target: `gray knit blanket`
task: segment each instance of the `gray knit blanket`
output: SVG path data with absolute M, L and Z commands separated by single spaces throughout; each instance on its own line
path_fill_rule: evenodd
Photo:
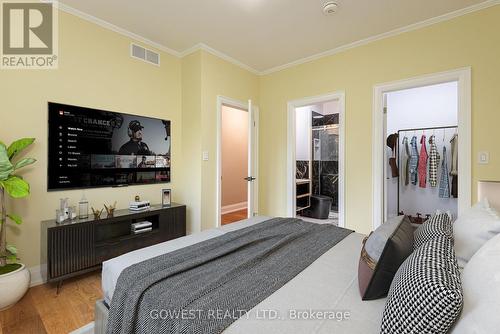
M 201 333 L 205 334 L 220 333 L 231 324 L 297 275 L 323 254 L 351 233 L 353 231 L 325 224 L 321 225 L 288 218 L 275 218 L 270 220 L 216 237 L 130 266 L 121 273 L 112 300 L 109 315 L 107 333 L 142 333 L 146 334 L 183 333 Z

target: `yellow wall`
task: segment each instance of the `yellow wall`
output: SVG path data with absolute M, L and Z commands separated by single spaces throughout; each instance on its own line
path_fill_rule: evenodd
M 216 163 L 216 110 L 217 96 L 220 95 L 245 102 L 250 98 L 256 106 L 259 104 L 259 77 L 237 66 L 227 62 L 206 52 L 202 52 L 202 151 L 209 151 L 209 161 L 202 161 L 201 221 L 202 229 L 212 228 L 216 226 Z
M 130 39 L 70 15 L 60 12 L 59 23 L 60 52 L 59 57 L 59 70 L 0 70 L 0 140 L 8 143 L 20 137 L 34 137 L 38 140 L 26 155 L 36 157 L 38 162 L 21 174 L 31 183 L 31 196 L 27 199 L 11 201 L 10 206 L 13 211 L 23 216 L 25 221 L 19 228 L 9 228 L 7 237 L 10 242 L 18 246 L 22 261 L 31 267 L 40 263 L 40 220 L 54 218 L 59 198 L 68 197 L 75 204 L 81 197 L 82 191 L 47 192 L 47 102 L 51 101 L 168 119 L 172 120 L 172 167 L 173 183 L 167 186 L 173 189 L 174 200 L 178 200 L 184 187 L 180 186 L 180 175 L 182 171 L 181 86 L 181 60 L 161 52 L 161 67 L 153 66 L 141 61 L 130 58 Z M 120 208 L 126 208 L 136 193 L 158 204 L 161 200 L 161 189 L 167 185 L 148 185 L 114 189 L 108 188 L 84 190 L 92 206 L 101 207 L 106 203 L 117 201 Z
M 189 233 L 216 226 L 215 206 L 216 150 L 216 108 L 217 94 L 244 101 L 251 99 L 258 101 L 258 76 L 203 51 L 198 51 L 181 59 L 161 52 L 161 67 L 154 66 L 129 57 L 131 39 L 60 11 L 59 22 L 59 68 L 55 70 L 27 71 L 0 71 L 0 110 L 1 140 L 7 143 L 21 137 L 35 137 L 37 141 L 28 154 L 38 160 L 35 166 L 24 171 L 23 175 L 31 184 L 32 192 L 29 198 L 9 203 L 10 208 L 24 217 L 25 223 L 21 227 L 10 226 L 8 232 L 8 241 L 18 246 L 22 260 L 28 267 L 40 264 L 40 221 L 54 218 L 59 199 L 67 196 L 74 205 L 83 194 L 83 190 L 47 192 L 47 102 L 50 101 L 167 119 L 172 120 L 172 184 L 133 186 L 117 189 L 106 188 L 85 190 L 85 194 L 92 206 L 97 207 L 116 201 L 119 208 L 125 208 L 136 194 L 155 203 L 161 202 L 161 188 L 172 188 L 173 200 L 187 205 L 187 229 Z M 209 151 L 209 161 L 201 161 L 203 149 Z
M 188 223 L 193 233 L 205 229 L 216 227 L 216 173 L 217 163 L 216 158 L 217 140 L 217 96 L 223 96 L 244 102 L 251 98 L 258 105 L 259 77 L 237 66 L 227 62 L 205 51 L 199 51 L 182 59 L 183 86 L 183 147 L 190 151 L 183 153 L 190 156 L 185 162 L 185 172 L 186 184 L 185 195 L 190 197 L 188 202 L 192 216 Z M 202 161 L 202 151 L 209 151 L 209 161 Z
M 488 9 L 422 29 L 383 40 L 262 77 L 260 83 L 261 120 L 260 125 L 260 213 L 275 216 L 286 215 L 286 115 L 287 101 L 342 90 L 346 91 L 346 156 L 345 165 L 346 227 L 365 233 L 371 230 L 372 188 L 371 164 L 372 106 L 373 88 L 376 84 L 469 66 L 472 66 L 472 122 L 473 190 L 478 180 L 500 180 L 500 147 L 498 143 L 498 128 L 500 121 L 498 83 L 500 76 L 500 5 Z M 490 165 L 480 165 L 476 163 L 477 152 L 490 151 Z
M 125 208 L 136 193 L 155 202 L 160 202 L 160 190 L 165 187 L 172 188 L 174 200 L 188 205 L 188 231 L 194 232 L 215 226 L 216 132 L 216 97 L 220 95 L 243 101 L 251 99 L 260 107 L 260 158 L 259 174 L 260 214 L 283 216 L 286 212 L 285 192 L 286 186 L 286 103 L 290 100 L 341 90 L 346 91 L 346 226 L 367 233 L 371 225 L 371 125 L 372 89 L 374 84 L 472 65 L 473 75 L 473 158 L 482 150 L 491 152 L 489 165 L 473 165 L 473 182 L 482 179 L 500 179 L 500 150 L 495 136 L 500 119 L 497 109 L 500 104 L 497 81 L 500 76 L 500 44 L 497 39 L 500 28 L 500 5 L 484 11 L 384 40 L 272 74 L 260 77 L 201 50 L 181 59 L 161 53 L 161 67 L 152 66 L 129 57 L 130 39 L 65 13 L 60 12 L 60 54 L 59 69 L 42 71 L 0 71 L 0 140 L 8 142 L 21 137 L 36 137 L 37 141 L 28 154 L 39 160 L 23 174 L 32 185 L 32 195 L 27 199 L 10 202 L 11 208 L 25 218 L 25 225 L 8 230 L 8 240 L 17 245 L 23 262 L 30 266 L 39 264 L 40 221 L 54 217 L 59 198 L 68 196 L 74 203 L 80 198 L 82 191 L 47 192 L 47 102 L 51 101 L 112 110 L 172 120 L 172 183 L 168 185 L 133 186 L 119 189 L 102 188 L 84 191 L 93 206 L 118 201 L 118 207 Z M 201 161 L 202 151 L 209 151 L 209 161 Z
M 182 182 L 184 189 L 183 195 L 179 202 L 187 203 L 187 229 L 188 233 L 197 232 L 201 230 L 201 222 L 200 218 L 201 212 L 201 137 L 200 135 L 202 127 L 201 118 L 201 52 L 198 51 L 182 59 L 182 138 L 183 148 L 182 155 L 183 159 Z

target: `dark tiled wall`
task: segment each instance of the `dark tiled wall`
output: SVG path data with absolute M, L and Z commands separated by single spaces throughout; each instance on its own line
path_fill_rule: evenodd
M 309 177 L 309 161 L 296 161 L 296 179 L 308 179 Z
M 325 115 L 321 118 L 315 118 L 313 117 L 312 122 L 312 126 L 321 126 L 335 124 L 339 124 L 339 114 L 328 114 L 330 115 Z M 313 116 L 319 116 L 320 114 L 316 112 L 313 112 Z

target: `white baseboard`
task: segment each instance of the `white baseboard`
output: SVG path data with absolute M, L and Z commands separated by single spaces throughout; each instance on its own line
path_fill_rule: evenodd
M 45 283 L 45 281 L 44 277 L 46 277 L 47 268 L 46 264 L 42 264 L 44 265 L 33 266 L 35 267 L 30 267 L 29 269 L 31 276 L 31 280 L 30 287 L 40 285 Z
M 246 202 L 237 203 L 229 205 L 223 206 L 221 209 L 221 214 L 225 214 L 234 212 L 242 210 L 247 208 L 247 202 L 245 201 Z

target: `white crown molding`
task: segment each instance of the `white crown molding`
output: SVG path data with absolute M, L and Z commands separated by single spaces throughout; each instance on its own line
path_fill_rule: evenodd
M 202 50 L 211 54 L 226 61 L 242 68 L 254 74 L 259 75 L 261 74 L 261 72 L 247 65 L 228 55 L 209 46 L 203 43 L 199 43 L 187 49 L 180 53 L 180 57 L 184 57 L 193 53 L 197 51 Z
M 126 37 L 128 37 L 138 42 L 141 42 L 152 47 L 176 57 L 181 57 L 179 52 L 170 48 L 139 35 L 117 26 L 113 24 L 89 14 L 76 9 L 61 2 L 58 2 L 58 9 L 78 17 L 89 22 L 93 23 L 106 29 L 110 30 Z
M 484 2 L 461 9 L 413 24 L 371 37 L 354 42 L 332 49 L 310 56 L 282 65 L 271 68 L 260 72 L 259 75 L 267 75 L 292 67 L 319 59 L 325 57 L 333 55 L 361 46 L 408 32 L 414 31 L 420 29 L 442 22 L 447 21 L 462 16 L 500 4 L 500 0 L 489 0 Z
M 266 75 L 332 55 L 387 38 L 393 37 L 408 32 L 423 28 L 491 7 L 500 4 L 500 0 L 488 0 L 481 3 L 464 8 L 416 23 L 384 33 L 354 42 L 332 49 L 265 70 L 261 71 L 257 70 L 230 56 L 203 43 L 199 43 L 183 51 L 177 51 L 139 35 L 131 32 L 106 21 L 62 3 L 58 1 L 58 9 L 122 35 L 155 48 L 176 57 L 181 58 L 199 50 L 203 50 L 244 69 L 256 75 Z M 40 0 L 43 1 L 51 1 L 49 0 Z

